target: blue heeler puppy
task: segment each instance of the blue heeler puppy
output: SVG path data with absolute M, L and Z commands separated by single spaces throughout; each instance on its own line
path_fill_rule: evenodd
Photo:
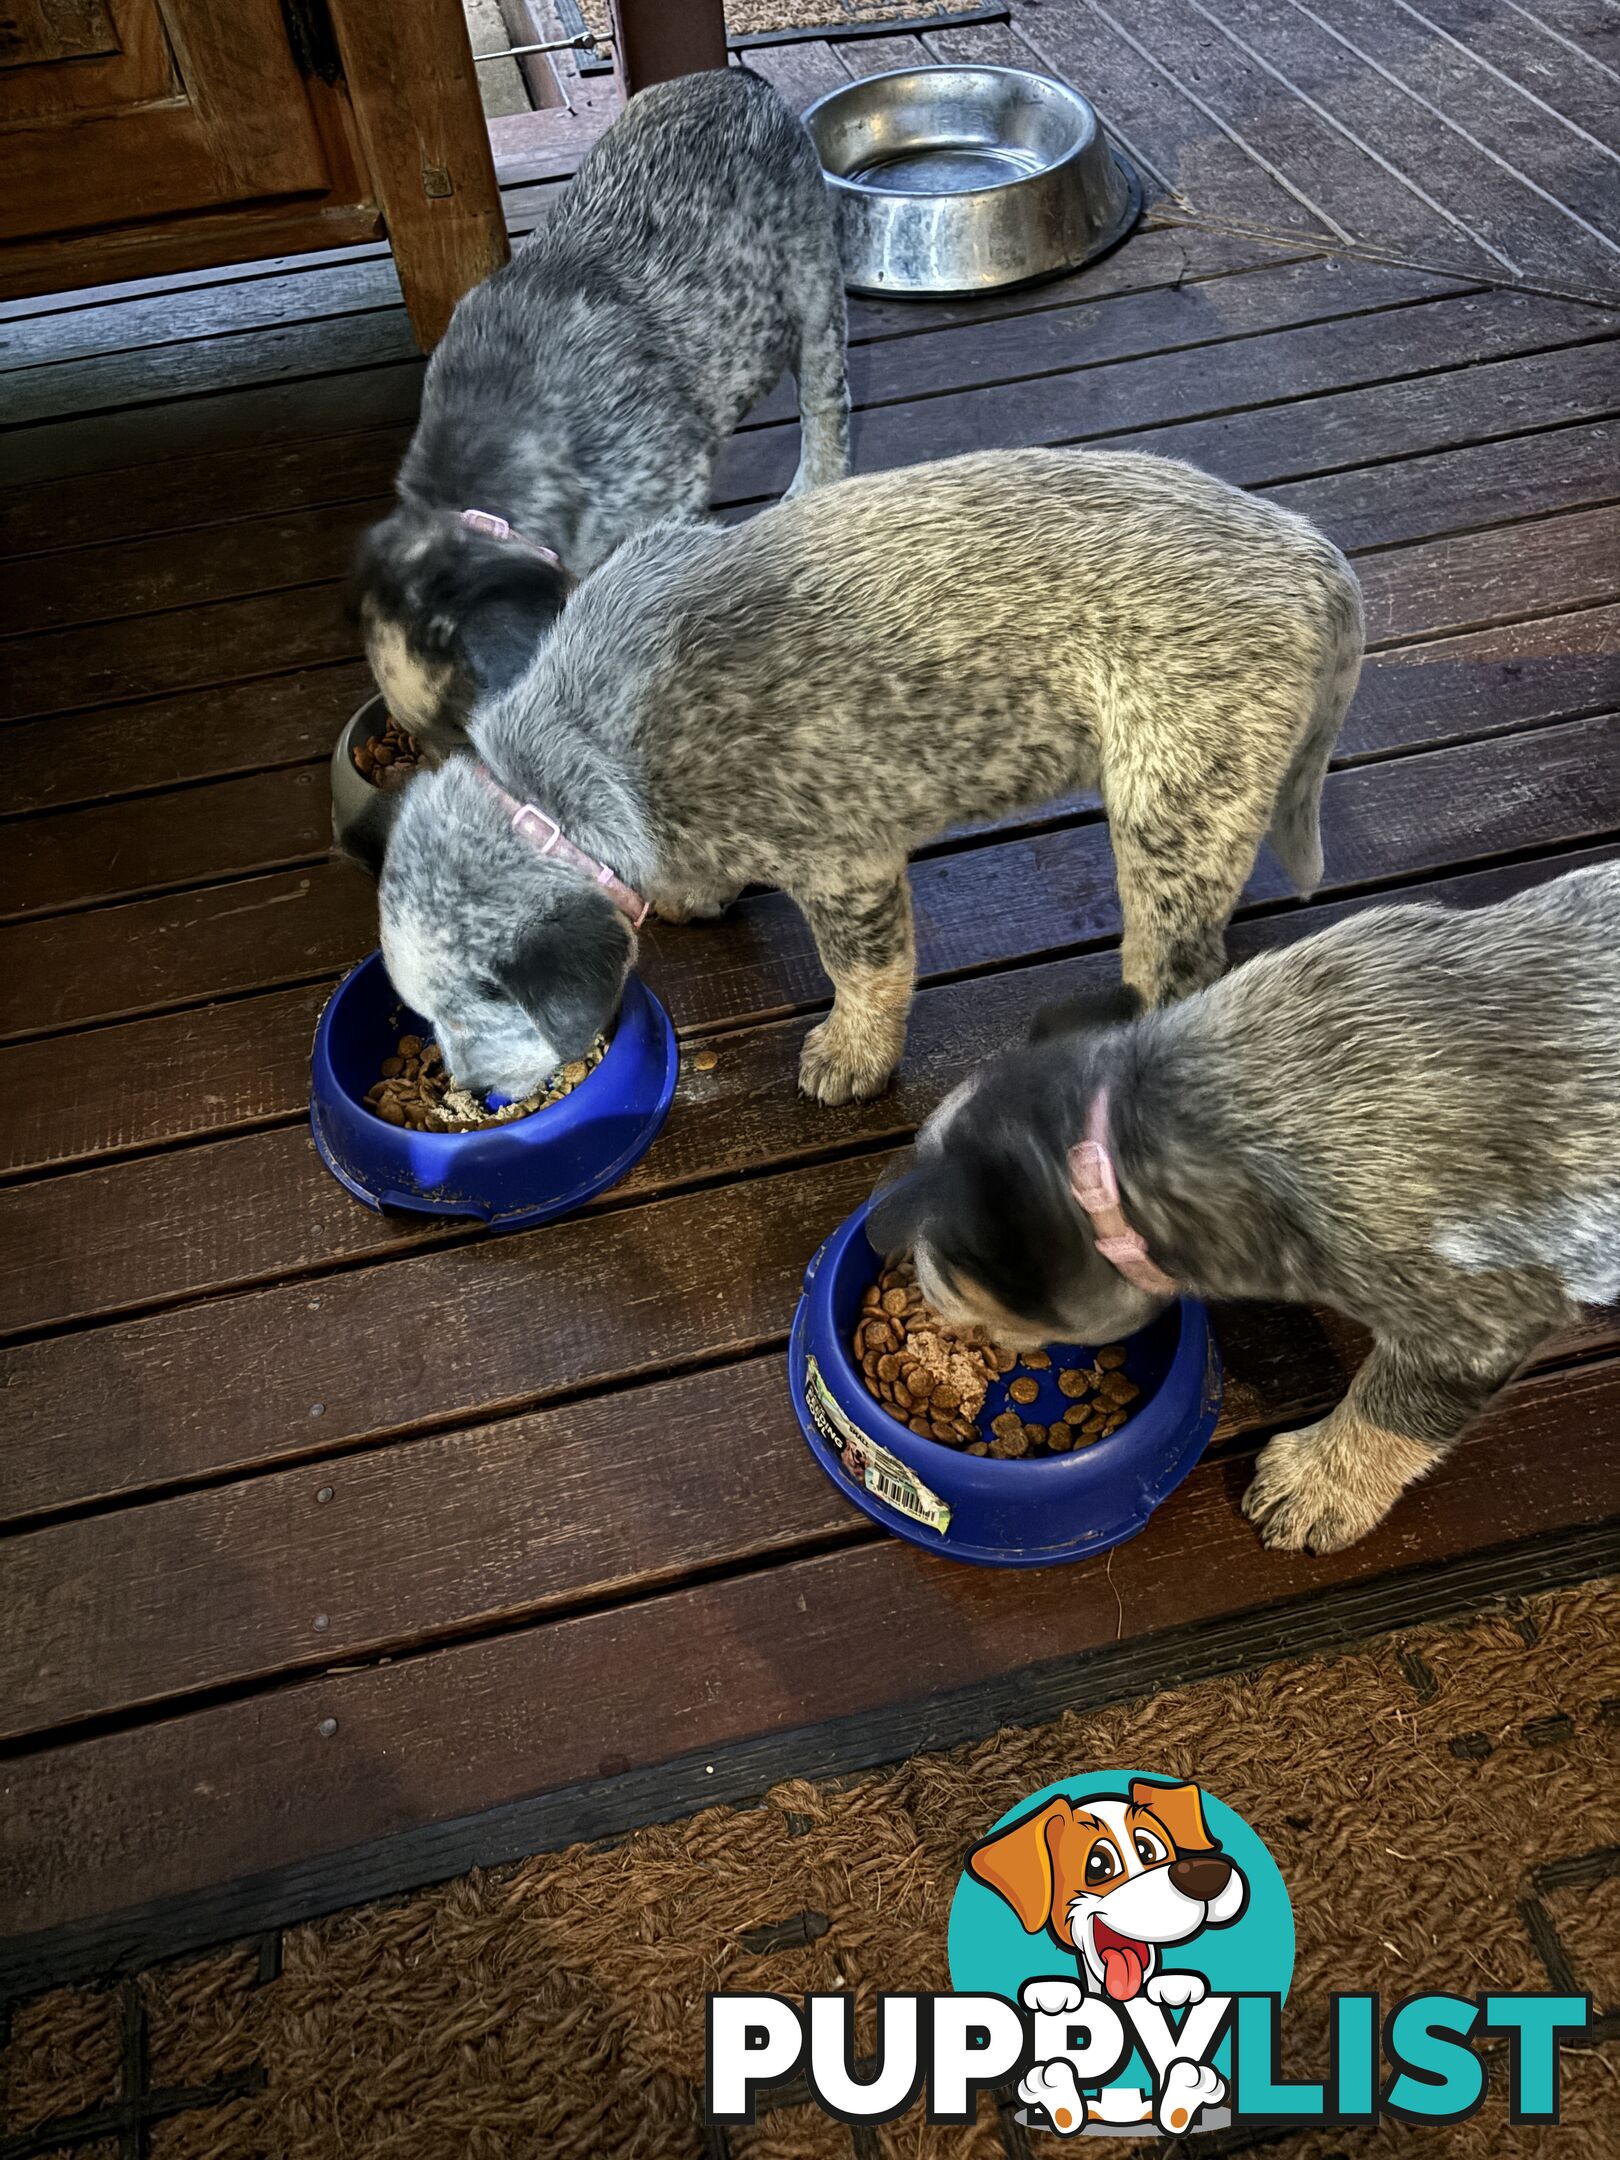
M 1144 456 L 1032 450 L 989 453 L 842 482 L 775 506 L 741 527 L 663 526 L 625 545 L 581 587 L 525 677 L 475 709 L 470 729 L 478 755 L 417 778 L 405 792 L 381 889 L 383 947 L 395 986 L 434 1023 L 450 1066 L 468 1086 L 520 1094 L 589 1041 L 614 1013 L 633 950 L 630 921 L 584 870 L 530 844 L 499 795 L 536 805 L 574 844 L 671 918 L 714 912 L 750 881 L 779 886 L 803 909 L 837 997 L 802 1052 L 801 1088 L 827 1104 L 880 1092 L 900 1058 L 915 969 L 906 857 L 921 842 L 967 820 L 1002 816 L 1085 786 L 1104 793 L 1123 904 L 1125 974 L 1152 1002 L 1188 994 L 1222 971 L 1224 928 L 1267 829 L 1302 892 L 1319 878 L 1318 795 L 1362 655 L 1357 584 L 1340 554 L 1307 523 L 1187 466 Z
M 984 1325 L 1000 1343 L 1110 1341 L 1145 1324 L 1177 1289 L 1208 1299 L 1278 1299 L 1331 1305 L 1372 1332 L 1374 1347 L 1332 1414 L 1266 1445 L 1243 1505 L 1270 1546 L 1326 1552 L 1351 1544 L 1379 1523 L 1408 1483 L 1430 1471 L 1516 1367 L 1581 1308 L 1620 1297 L 1620 864 L 1579 870 L 1504 903 L 1467 913 L 1413 905 L 1380 907 L 1248 963 L 1190 1000 L 1136 1017 L 1131 993 L 1054 1009 L 1027 1048 L 986 1063 L 943 1104 L 920 1133 L 913 1168 L 879 1200 L 871 1234 L 884 1247 L 914 1249 L 923 1294 L 954 1322 Z
M 629 536 L 662 519 L 702 514 L 720 447 L 741 418 L 791 368 L 798 378 L 802 443 L 796 489 L 838 479 L 847 467 L 844 295 L 824 181 L 809 135 L 775 91 L 756 76 L 733 68 L 700 73 L 641 92 L 590 151 L 549 222 L 501 269 L 462 300 L 426 371 L 420 420 L 397 477 L 398 508 L 365 536 L 356 571 L 356 598 L 369 659 L 395 718 L 439 750 L 455 747 L 473 695 L 505 684 L 524 668 L 572 587 Z

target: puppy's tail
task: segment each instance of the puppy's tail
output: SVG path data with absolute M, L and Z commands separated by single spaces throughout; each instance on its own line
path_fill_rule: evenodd
M 1349 565 L 1335 552 L 1335 570 L 1324 597 L 1322 654 L 1312 711 L 1277 794 L 1270 830 L 1271 841 L 1298 893 L 1307 898 L 1315 891 L 1324 870 L 1320 825 L 1320 799 L 1331 757 L 1361 672 L 1364 636 L 1360 589 Z

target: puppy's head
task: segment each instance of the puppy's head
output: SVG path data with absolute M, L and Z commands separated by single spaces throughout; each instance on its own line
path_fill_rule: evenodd
M 413 734 L 442 751 L 457 746 L 474 699 L 505 687 L 524 672 L 564 605 L 571 583 L 564 571 L 519 541 L 495 539 L 466 525 L 458 513 L 405 503 L 369 530 L 359 545 L 351 591 L 372 671 L 394 717 Z
M 1127 1796 L 1056 1797 L 1031 1814 L 984 1840 L 969 1854 L 969 1872 L 1009 1903 L 1027 1933 L 1045 1931 L 1077 1956 L 1094 1989 L 1122 2002 L 1134 1996 L 1157 1966 L 1160 1947 L 1187 1941 L 1204 1928 L 1236 1921 L 1247 1903 L 1247 1881 L 1208 1832 L 1197 1786 L 1133 1779 Z
M 470 759 L 462 758 L 414 779 L 400 802 L 379 889 L 382 949 L 390 979 L 403 1000 L 429 1021 L 453 1080 L 475 1093 L 519 1098 L 541 1088 L 559 1066 L 582 1056 L 617 1013 L 636 946 L 626 918 L 583 873 L 552 861 L 511 830 Z
M 1134 992 L 1122 990 L 1099 999 L 1073 1000 L 1038 1017 L 1029 1048 L 993 1059 L 948 1097 L 920 1131 L 910 1168 L 879 1192 L 870 1221 L 870 1237 L 884 1252 L 913 1251 L 923 1295 L 943 1317 L 958 1327 L 981 1326 L 994 1341 L 1015 1349 L 1052 1342 L 1107 1343 L 1145 1325 L 1165 1301 L 1133 1287 L 1096 1251 L 1092 1226 L 1072 1192 L 1067 1158 L 1095 1085 L 1095 1050 L 1103 1031 L 1131 1019 L 1140 1008 Z

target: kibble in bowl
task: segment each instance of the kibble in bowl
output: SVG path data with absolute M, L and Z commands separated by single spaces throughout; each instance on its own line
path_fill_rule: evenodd
M 1016 1353 L 989 1342 L 980 1334 L 954 1331 L 927 1306 L 909 1260 L 886 1265 L 863 1295 L 850 1349 L 869 1392 L 915 1434 L 978 1455 L 1017 1461 L 1066 1454 L 1110 1437 L 1127 1423 L 1144 1390 L 1127 1372 L 1127 1346 L 1111 1344 L 1062 1366 L 1044 1349 Z
M 528 1116 L 562 1101 L 596 1069 L 606 1052 L 606 1039 L 599 1037 L 583 1058 L 563 1064 L 543 1089 L 518 1100 L 491 1104 L 453 1082 L 437 1044 L 414 1033 L 401 1034 L 393 1051 L 382 1060 L 378 1081 L 366 1092 L 365 1102 L 383 1122 L 425 1132 L 468 1133 Z
M 864 1206 L 829 1237 L 809 1265 L 790 1340 L 789 1379 L 795 1413 L 812 1452 L 846 1497 L 895 1534 L 945 1557 L 986 1565 L 1032 1567 L 1096 1555 L 1142 1530 L 1153 1510 L 1192 1468 L 1213 1430 L 1221 1395 L 1219 1356 L 1204 1308 L 1192 1299 L 1178 1300 L 1124 1344 L 1048 1346 L 1022 1356 L 971 1335 L 955 1335 L 928 1311 L 909 1265 L 886 1262 L 866 1238 Z
M 311 1066 L 311 1129 L 320 1159 L 356 1198 L 375 1208 L 475 1218 L 498 1230 L 528 1227 L 570 1211 L 621 1179 L 653 1141 L 673 1097 L 678 1055 L 668 1015 L 637 976 L 631 975 L 612 1029 L 583 1059 L 558 1071 L 542 1092 L 521 1102 L 490 1104 L 454 1089 L 422 1017 L 401 1006 L 376 953 L 340 983 L 318 1021 Z

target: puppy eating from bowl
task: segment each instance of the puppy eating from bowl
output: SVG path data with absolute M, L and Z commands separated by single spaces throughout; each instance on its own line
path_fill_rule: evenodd
M 1433 1470 L 1470 1421 L 1548 1335 L 1620 1289 L 1620 865 L 1602 865 L 1470 913 L 1416 905 L 1378 907 L 1245 965 L 1187 1002 L 1144 1014 L 1131 992 L 1057 1009 L 1037 1022 L 1032 1045 L 985 1064 L 943 1104 L 920 1133 L 913 1165 L 874 1208 L 871 1235 L 882 1250 L 912 1249 L 925 1297 L 953 1323 L 985 1325 L 998 1340 L 1099 1339 L 1142 1326 L 1172 1295 L 1326 1303 L 1370 1330 L 1374 1346 L 1337 1409 L 1264 1447 L 1243 1506 L 1270 1546 L 1324 1553 L 1350 1545 L 1379 1523 L 1409 1483 Z
M 628 536 L 663 518 L 700 516 L 724 439 L 788 367 L 797 373 L 801 427 L 800 488 L 840 478 L 848 462 L 843 280 L 819 159 L 801 122 L 771 87 L 743 69 L 718 69 L 654 86 L 639 94 L 594 146 L 548 219 L 507 264 L 463 298 L 426 371 L 420 419 L 397 477 L 398 506 L 363 539 L 353 589 L 371 668 L 396 720 L 439 755 L 462 746 L 462 724 L 472 699 L 521 673 L 573 587 Z
M 990 452 L 817 488 L 734 528 L 666 524 L 625 544 L 582 587 L 522 678 L 476 707 L 469 726 L 478 761 L 457 758 L 405 791 L 381 886 L 382 942 L 395 988 L 433 1023 L 446 1055 L 527 1093 L 548 1056 L 575 1054 L 611 1017 L 633 954 L 633 920 L 645 900 L 670 920 L 716 913 L 748 883 L 778 886 L 803 912 L 836 996 L 802 1049 L 800 1087 L 830 1105 L 880 1093 L 901 1057 L 915 969 L 907 855 L 952 826 L 1032 808 L 1077 787 L 1102 789 L 1123 905 L 1125 975 L 1153 1004 L 1191 993 L 1222 971 L 1224 927 L 1267 832 L 1301 892 L 1320 876 L 1320 785 L 1360 668 L 1361 619 L 1356 582 L 1337 549 L 1305 522 L 1185 465 L 1145 456 L 1028 450 Z M 629 910 L 614 901 L 603 877 L 637 896 Z

